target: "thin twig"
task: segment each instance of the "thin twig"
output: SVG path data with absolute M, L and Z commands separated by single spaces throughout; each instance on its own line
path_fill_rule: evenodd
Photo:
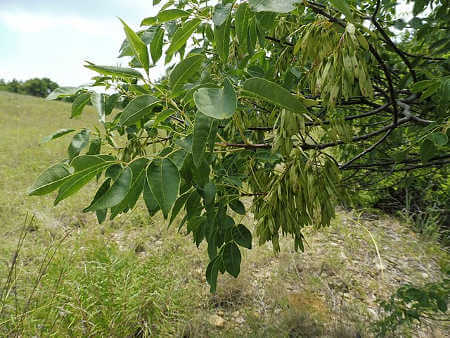
M 344 169 L 350 165 L 352 163 L 362 157 L 371 152 L 378 146 L 386 140 L 388 136 L 392 133 L 393 129 L 389 129 L 380 139 L 371 146 L 344 164 L 340 166 L 340 169 Z

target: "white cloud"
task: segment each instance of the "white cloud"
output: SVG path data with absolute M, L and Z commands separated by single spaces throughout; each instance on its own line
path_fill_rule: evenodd
M 42 14 L 34 14 L 22 11 L 0 11 L 0 21 L 12 31 L 19 33 L 43 33 L 56 30 L 64 30 L 68 29 L 74 32 L 109 36 L 113 33 L 120 33 L 120 25 L 118 20 L 100 20 L 88 19 L 80 16 L 72 15 L 59 16 Z
M 8 80 L 15 78 L 19 80 L 26 80 L 33 77 L 48 77 L 61 85 L 80 85 L 88 82 L 96 73 L 83 67 L 84 60 L 88 60 L 97 64 L 106 65 L 117 65 L 128 66 L 128 58 L 117 59 L 120 46 L 125 36 L 122 25 L 117 17 L 121 17 L 134 29 L 139 29 L 139 23 L 144 17 L 153 16 L 163 4 L 153 7 L 151 0 L 96 0 L 92 1 L 54 0 L 0 0 L 0 50 L 0 78 Z M 150 76 L 154 81 L 164 74 L 164 66 L 160 60 L 157 67 L 151 69 Z M 86 12 L 89 7 L 90 11 Z
M 62 85 L 77 85 L 89 82 L 89 80 L 95 73 L 83 67 L 84 60 L 88 60 L 98 64 L 127 66 L 127 58 L 117 59 L 119 48 L 125 36 L 122 25 L 116 16 L 102 18 L 84 17 L 80 14 L 58 15 L 47 13 L 35 13 L 18 9 L 10 10 L 0 9 L 0 25 L 6 29 L 5 33 L 8 38 L 8 47 L 5 53 L 0 54 L 0 77 L 9 80 L 13 78 L 24 80 L 34 77 L 48 77 Z M 140 18 L 124 17 L 131 27 L 137 27 Z M 155 77 L 159 77 L 163 72 L 162 67 L 158 67 L 152 72 Z

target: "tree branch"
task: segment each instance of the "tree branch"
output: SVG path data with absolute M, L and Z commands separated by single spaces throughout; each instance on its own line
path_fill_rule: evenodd
M 343 165 L 340 166 L 340 169 L 344 169 L 350 165 L 350 164 L 369 153 L 374 150 L 377 146 L 384 142 L 391 133 L 392 133 L 393 129 L 389 129 L 382 138 L 375 143 L 371 146 L 349 161 Z
M 394 102 L 393 107 L 394 110 L 393 113 L 394 124 L 397 124 L 398 120 L 398 109 L 396 99 L 396 93 L 394 89 L 391 74 L 383 60 L 376 50 L 372 45 L 369 45 L 369 49 L 383 70 L 383 71 L 388 82 L 388 85 L 391 101 Z
M 351 138 L 351 142 L 357 142 L 363 140 L 369 139 L 385 132 L 391 129 L 394 129 L 401 125 L 406 123 L 410 121 L 410 118 L 405 117 L 405 118 L 400 119 L 397 124 L 391 124 L 371 133 L 356 137 Z M 322 144 L 316 145 L 306 144 L 300 145 L 301 148 L 305 150 L 310 149 L 317 149 L 321 150 L 327 148 L 348 143 L 344 141 L 336 141 L 338 142 L 333 142 Z
M 389 130 L 394 129 L 410 121 L 410 118 L 405 117 L 399 120 L 397 124 L 391 124 L 371 133 L 355 137 L 353 137 L 349 143 L 356 142 L 364 140 L 369 139 Z M 224 143 L 216 143 L 217 146 L 226 147 L 242 148 L 251 149 L 269 149 L 272 145 L 269 143 L 258 144 Z M 345 144 L 348 143 L 345 141 L 336 141 L 338 142 L 333 142 L 321 144 L 314 144 L 304 143 L 297 146 L 304 150 L 311 150 L 313 149 L 318 150 L 322 150 L 327 148 Z
M 225 147 L 237 148 L 254 149 L 267 149 L 271 148 L 272 145 L 267 143 L 259 144 L 232 143 L 217 143 L 215 144 L 216 146 Z
M 404 171 L 408 171 L 423 168 L 435 166 L 442 166 L 448 164 L 450 164 L 450 159 L 447 160 L 429 163 L 418 165 L 410 166 L 402 168 L 398 168 L 393 170 L 395 172 Z M 387 171 L 382 169 L 381 171 Z
M 321 15 L 325 17 L 331 22 L 335 23 L 345 28 L 346 24 L 345 22 L 327 13 L 321 8 L 320 9 L 320 5 L 310 1 L 306 1 L 306 5 L 312 10 L 316 13 Z
M 265 36 L 265 39 L 269 40 L 273 42 L 279 43 L 279 44 L 288 46 L 293 47 L 294 47 L 294 44 L 286 41 L 282 41 L 279 39 L 269 36 Z
M 390 102 L 379 106 L 375 109 L 361 114 L 344 117 L 344 121 L 348 121 L 358 119 L 375 115 L 387 109 L 392 103 Z M 327 125 L 331 123 L 333 121 L 329 120 L 324 120 L 326 121 L 314 122 L 305 122 L 305 126 L 314 126 Z M 270 127 L 249 127 L 245 129 L 251 131 L 271 131 L 275 129 L 276 128 Z M 219 126 L 219 128 L 223 129 L 225 127 L 223 126 Z
M 417 158 L 415 159 L 411 159 L 398 162 L 394 161 L 388 161 L 376 163 L 363 164 L 359 165 L 352 165 L 342 169 L 345 170 L 360 169 L 364 169 L 371 170 L 372 167 L 373 169 L 374 170 L 380 170 L 377 168 L 393 165 L 412 164 L 421 162 L 421 159 Z M 434 157 L 429 160 L 430 162 L 443 160 L 450 159 L 450 154 Z
M 402 60 L 406 65 L 410 71 L 411 74 L 413 78 L 414 82 L 417 82 L 417 76 L 415 72 L 414 68 L 402 50 L 399 49 L 393 42 L 377 21 L 375 17 L 376 17 L 376 12 L 372 17 L 372 22 L 375 26 L 382 36 L 385 42 L 393 49 L 395 53 L 399 55 Z M 379 6 L 380 0 L 377 1 L 377 6 Z

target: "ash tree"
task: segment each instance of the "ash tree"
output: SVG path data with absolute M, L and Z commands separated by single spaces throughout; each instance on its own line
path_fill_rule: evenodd
M 141 196 L 151 217 L 160 211 L 166 221 L 192 237 L 197 246 L 206 240 L 209 263 L 205 273 L 213 293 L 219 272 L 237 277 L 240 271 L 242 249 L 252 249 L 253 236 L 260 245 L 271 241 L 275 251 L 280 251 L 279 236 L 292 236 L 295 251 L 304 249 L 303 228 L 307 226 L 323 227 L 329 225 L 338 203 L 351 201 L 359 190 L 396 174 L 445 167 L 450 162 L 449 141 L 449 110 L 450 92 L 448 22 L 450 6 L 446 0 L 416 0 L 408 21 L 397 19 L 395 1 L 334 0 L 330 1 L 275 0 L 221 1 L 194 0 L 152 1 L 161 8 L 157 16 L 143 18 L 140 31 L 134 31 L 122 20 L 126 38 L 120 49 L 120 57 L 131 57 L 128 67 L 105 66 L 87 62 L 85 66 L 98 73 L 91 87 L 59 88 L 50 95 L 50 99 L 73 96 L 72 117 L 79 116 L 90 101 L 96 108 L 102 129 L 62 129 L 47 137 L 46 141 L 74 132 L 65 158 L 42 173 L 29 191 L 29 195 L 44 195 L 57 190 L 55 205 L 74 194 L 91 181 L 96 181 L 99 188 L 84 211 L 96 213 L 99 222 L 132 211 Z M 166 65 L 166 76 L 157 81 L 150 80 L 155 65 Z M 250 212 L 255 221 L 253 233 L 242 222 Z M 92 87 L 105 87 L 108 94 L 100 94 Z

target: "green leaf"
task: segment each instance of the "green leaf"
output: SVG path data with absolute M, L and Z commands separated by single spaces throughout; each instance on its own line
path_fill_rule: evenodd
M 256 19 L 253 19 L 249 21 L 248 33 L 247 40 L 247 50 L 250 55 L 253 55 L 255 50 L 257 39 L 257 28 Z
M 119 177 L 123 170 L 122 165 L 117 163 L 109 167 L 105 172 L 105 177 L 109 177 L 115 180 Z
M 175 202 L 171 212 L 171 218 L 170 216 L 169 226 L 172 224 L 176 217 L 179 213 L 182 208 L 185 204 L 187 200 L 190 196 L 192 194 L 192 190 L 190 190 L 186 192 L 179 196 Z
M 150 188 L 162 211 L 166 220 L 170 211 L 177 198 L 180 184 L 180 177 L 178 169 L 174 163 L 168 158 L 156 159 L 151 162 L 147 169 L 147 180 Z
M 217 119 L 227 119 L 232 117 L 237 107 L 237 101 L 235 92 L 233 87 L 229 80 L 225 79 L 223 89 L 215 88 L 201 88 L 194 93 L 194 101 L 198 110 L 208 116 Z
M 390 157 L 394 159 L 394 161 L 398 162 L 402 162 L 406 160 L 408 156 L 408 152 L 404 150 L 403 151 L 399 150 L 401 151 L 397 151 L 391 154 Z
M 71 96 L 77 93 L 82 87 L 59 87 L 49 94 L 46 99 L 49 100 L 54 100 L 59 98 Z
M 398 19 L 394 21 L 394 27 L 398 29 L 399 30 L 403 30 L 407 25 L 407 23 L 402 19 Z
M 101 145 L 102 143 L 100 138 L 96 138 L 92 140 L 91 141 L 91 142 L 87 153 L 85 154 L 90 155 L 95 155 L 99 154 L 101 149 Z
M 147 114 L 151 112 L 155 104 L 159 102 L 158 99 L 151 95 L 141 95 L 131 101 L 125 108 L 121 115 L 119 124 L 123 126 L 129 126 L 134 124 Z
M 303 113 L 309 113 L 305 105 L 302 100 L 292 94 L 286 89 L 275 83 L 262 78 L 253 78 L 248 80 L 244 84 L 244 89 L 249 92 L 256 95 L 261 98 L 267 101 L 280 106 L 294 112 Z
M 414 93 L 418 93 L 421 92 L 430 87 L 433 86 L 436 81 L 434 80 L 425 80 L 414 83 L 411 87 L 411 91 Z
M 170 109 L 167 109 L 159 113 L 153 122 L 152 126 L 153 128 L 157 128 L 159 125 L 160 124 L 166 120 L 173 114 L 174 114 L 174 111 Z
M 116 181 L 112 185 L 108 191 L 101 196 L 98 200 L 86 209 L 86 211 L 93 211 L 111 208 L 112 207 L 118 204 L 125 198 L 129 191 L 131 186 L 132 176 L 132 171 L 130 167 L 125 167 L 122 171 L 120 175 Z
M 109 189 L 111 180 L 109 177 L 102 185 L 98 190 L 91 204 L 98 200 L 105 192 Z M 101 210 L 97 210 L 96 212 L 96 216 L 99 224 L 102 224 L 105 220 L 107 215 L 108 209 L 103 209 Z M 86 212 L 86 209 L 83 211 Z
M 232 235 L 234 241 L 239 245 L 248 249 L 252 249 L 252 235 L 249 229 L 244 226 L 243 224 L 239 224 L 239 225 L 233 228 Z
M 159 28 L 156 32 L 150 45 L 150 51 L 153 63 L 156 64 L 161 57 L 162 55 L 163 40 L 165 32 L 163 28 Z
M 76 130 L 74 129 L 59 129 L 59 130 L 43 138 L 40 143 L 42 144 L 58 138 L 63 136 Z
M 450 77 L 449 77 L 441 80 L 441 84 L 440 86 L 438 96 L 439 94 L 442 103 L 446 104 L 450 103 Z
M 89 207 L 93 205 L 94 203 L 98 201 L 98 199 L 108 191 L 110 187 L 111 179 L 112 178 L 107 178 L 102 184 L 97 191 L 92 201 L 88 207 L 83 210 L 83 212 L 88 212 Z M 105 208 L 104 210 L 106 210 Z
M 187 82 L 193 75 L 201 70 L 201 65 L 205 59 L 205 55 L 197 55 L 199 54 L 190 56 L 183 60 L 174 68 L 170 74 L 169 81 L 171 87 L 175 92 L 179 86 Z
M 148 75 L 149 69 L 149 57 L 147 47 L 141 39 L 123 20 L 119 18 L 123 25 L 126 36 L 129 43 L 132 48 L 134 54 L 141 64 Z
M 214 183 L 212 182 L 208 182 L 204 187 L 204 200 L 206 205 L 208 206 L 213 204 L 214 202 L 215 197 L 216 193 L 216 187 Z
M 181 170 L 183 166 L 187 153 L 184 149 L 179 149 L 179 150 L 172 152 L 168 157 L 176 166 L 179 169 L 177 170 Z
M 208 283 L 210 286 L 210 291 L 211 293 L 215 293 L 216 291 L 218 274 L 219 270 L 219 266 L 220 262 L 218 257 L 215 257 L 208 265 L 206 271 L 206 279 Z
M 270 31 L 276 26 L 277 22 L 276 17 L 277 19 L 277 14 L 273 12 L 259 12 L 255 14 L 255 17 L 257 21 L 259 29 L 265 32 L 269 32 Z
M 214 36 L 216 48 L 218 54 L 223 62 L 226 63 L 228 59 L 229 54 L 230 38 L 230 24 L 231 20 L 227 19 L 225 23 L 219 26 L 215 26 L 214 32 Z
M 233 242 L 228 242 L 225 246 L 223 250 L 223 261 L 226 271 L 231 275 L 236 278 L 239 274 L 240 273 L 241 255 L 240 251 L 237 245 Z
M 231 12 L 232 7 L 232 3 L 224 4 L 219 3 L 214 7 L 213 22 L 215 26 L 221 26 L 228 18 Z
M 106 155 L 81 155 L 76 157 L 70 162 L 70 166 L 74 168 L 76 173 L 80 172 L 84 170 L 92 168 L 95 166 L 102 165 L 106 163 L 115 164 L 115 160 L 112 156 Z
M 238 40 L 239 44 L 239 49 L 244 51 L 247 50 L 248 27 L 249 23 L 249 16 L 250 16 L 248 4 L 246 3 L 241 3 L 238 8 L 235 15 L 235 26 L 236 36 Z
M 413 11 L 413 15 L 416 16 L 425 10 L 426 6 L 427 6 L 428 2 L 427 0 L 415 0 L 414 3 Z
M 210 166 L 207 162 L 205 158 L 203 160 L 198 167 L 194 168 L 192 173 L 194 182 L 199 186 L 202 187 L 206 184 L 207 184 L 209 180 L 210 170 Z
M 83 93 L 79 95 L 78 95 L 72 104 L 72 113 L 70 118 L 73 118 L 77 116 L 81 115 L 82 111 L 88 102 L 89 102 L 91 95 L 90 93 Z
M 431 133 L 430 138 L 436 146 L 445 146 L 448 142 L 448 136 L 445 134 L 438 132 L 436 132 L 432 134 Z
M 124 199 L 124 208 L 133 209 L 139 197 L 142 192 L 144 187 L 144 183 L 146 180 L 146 169 L 149 162 L 148 158 L 139 158 L 130 163 L 129 166 L 132 172 L 132 180 L 130 188 L 128 193 Z
M 245 215 L 246 214 L 245 207 L 242 202 L 238 199 L 233 199 L 229 204 L 230 208 L 237 213 L 241 215 Z
M 431 140 L 427 139 L 425 139 L 422 143 L 420 148 L 420 152 L 421 156 L 423 162 L 427 162 L 432 158 L 435 156 L 437 149 L 436 149 L 434 144 Z
M 186 43 L 189 38 L 201 23 L 201 19 L 194 19 L 184 23 L 181 27 L 179 27 L 172 37 L 170 46 L 167 51 L 166 50 L 167 55 L 173 55 Z
M 157 16 L 158 22 L 161 23 L 174 20 L 181 18 L 188 17 L 190 14 L 190 12 L 178 9 L 167 9 L 169 10 L 164 10 L 159 12 Z
M 193 233 L 194 241 L 198 248 L 204 237 L 204 226 L 207 220 L 206 216 L 195 216 L 193 217 L 188 219 L 187 228 L 187 232 L 188 234 L 192 232 Z
M 192 149 L 192 153 L 193 161 L 196 167 L 200 166 L 202 162 L 204 157 L 206 144 L 211 135 L 210 135 L 214 129 L 214 119 L 201 113 L 202 112 L 197 112 L 194 127 Z
M 66 164 L 62 163 L 58 163 L 45 170 L 36 180 L 33 184 L 28 190 L 28 196 L 39 195 L 44 195 L 49 193 L 55 190 L 64 183 L 65 179 L 71 174 L 70 169 Z
M 248 0 L 251 9 L 256 12 L 266 11 L 270 12 L 283 13 L 287 13 L 293 11 L 296 7 L 293 5 L 301 3 L 301 0 Z
M 153 17 L 149 17 L 142 20 L 141 25 L 142 26 L 152 26 L 156 24 L 160 24 L 165 22 L 187 17 L 190 15 L 190 12 L 178 9 L 169 9 L 167 10 L 163 10 L 158 13 L 157 16 Z
M 105 221 L 107 214 L 108 210 L 106 209 L 102 209 L 104 210 L 97 210 L 96 213 L 97 220 L 99 224 L 101 224 Z
M 145 18 L 142 20 L 140 25 L 143 26 L 153 26 L 158 24 L 158 17 L 156 16 L 152 16 L 154 17 L 149 17 Z
M 440 83 L 439 81 L 435 81 L 432 85 L 427 88 L 421 95 L 421 100 L 423 100 L 433 95 L 438 91 L 440 87 Z
M 438 309 L 443 313 L 446 313 L 447 311 L 447 309 L 448 297 L 447 297 L 444 295 L 443 295 L 439 297 L 438 296 L 436 300 Z M 448 290 L 447 293 L 448 295 Z
M 110 115 L 117 104 L 119 100 L 120 96 L 121 95 L 117 93 L 108 96 L 107 94 L 105 100 L 105 105 L 104 110 L 106 115 Z
M 102 93 L 92 92 L 90 97 L 92 105 L 96 108 L 98 115 L 98 119 L 100 123 L 104 124 L 106 120 L 106 114 L 105 110 L 106 102 L 106 95 Z
M 147 181 L 145 178 L 144 183 L 144 187 L 143 196 L 146 207 L 150 216 L 152 216 L 156 214 L 160 209 L 159 205 L 154 196 L 151 190 Z
M 350 18 L 352 15 L 350 7 L 346 0 L 330 0 L 330 3 L 337 9 L 341 12 L 348 18 Z
M 143 75 L 135 69 L 113 66 L 96 65 L 90 62 L 86 61 L 88 63 L 85 67 L 94 71 L 100 74 L 110 76 L 117 77 L 126 80 L 132 79 L 136 78 L 143 79 Z
M 76 172 L 67 178 L 61 186 L 58 192 L 57 198 L 54 203 L 56 205 L 61 201 L 69 197 L 77 192 L 85 185 L 94 178 L 106 168 L 111 165 L 115 163 L 114 161 L 108 161 L 104 160 L 97 156 L 89 155 L 76 157 L 71 163 L 71 167 L 72 165 L 76 170 Z
M 68 149 L 69 159 L 72 159 L 80 154 L 81 150 L 86 147 L 89 143 L 89 141 L 90 131 L 86 129 L 83 129 L 73 137 Z

